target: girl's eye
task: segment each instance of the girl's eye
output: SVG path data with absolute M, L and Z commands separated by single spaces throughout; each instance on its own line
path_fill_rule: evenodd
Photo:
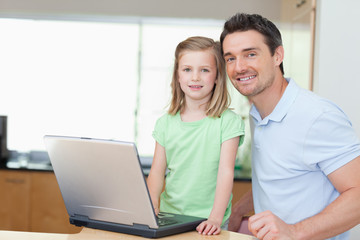
M 234 60 L 234 58 L 232 57 L 230 57 L 224 60 L 227 62 L 235 61 Z
M 207 69 L 202 69 L 202 72 L 209 72 L 209 70 Z
M 190 68 L 186 68 L 182 71 L 189 72 L 192 70 Z

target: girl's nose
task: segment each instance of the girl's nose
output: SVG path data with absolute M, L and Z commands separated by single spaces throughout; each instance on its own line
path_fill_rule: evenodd
M 195 81 L 199 81 L 200 79 L 200 74 L 196 71 L 194 71 L 192 76 L 192 80 Z

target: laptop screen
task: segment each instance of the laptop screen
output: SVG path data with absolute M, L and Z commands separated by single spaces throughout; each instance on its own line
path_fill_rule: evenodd
M 110 140 L 55 136 L 48 136 L 43 137 L 69 216 L 73 216 L 77 215 L 82 216 L 86 216 L 90 219 L 112 222 L 130 225 L 137 224 L 142 224 L 147 225 L 151 228 L 158 228 L 156 220 L 136 147 L 134 143 Z

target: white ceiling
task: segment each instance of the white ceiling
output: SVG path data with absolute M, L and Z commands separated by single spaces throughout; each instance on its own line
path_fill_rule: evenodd
M 216 0 L 60 0 L 0 0 L 0 17 L 12 16 L 52 15 L 94 15 L 114 17 L 114 16 L 125 17 L 129 16 L 132 17 L 143 16 L 141 17 L 197 18 L 218 19 L 223 20 L 227 19 L 232 15 L 237 12 L 258 13 L 274 21 L 280 20 L 281 14 L 281 4 L 282 0 L 224 0 L 220 1 Z

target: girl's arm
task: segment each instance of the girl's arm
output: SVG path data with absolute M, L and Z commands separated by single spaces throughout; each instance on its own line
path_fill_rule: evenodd
M 160 203 L 159 198 L 164 186 L 165 175 L 166 167 L 166 159 L 165 148 L 162 146 L 157 142 L 156 143 L 155 150 L 152 164 L 150 172 L 148 177 L 147 180 L 148 187 L 151 198 L 156 215 L 159 213 L 159 209 Z
M 213 208 L 207 221 L 202 222 L 197 228 L 197 231 L 202 234 L 208 235 L 219 234 L 221 230 L 221 225 L 232 191 L 233 186 L 234 170 L 236 156 L 237 150 L 239 146 L 239 137 L 235 137 L 226 141 L 222 143 L 221 148 L 220 160 L 219 165 L 216 188 L 215 197 Z

